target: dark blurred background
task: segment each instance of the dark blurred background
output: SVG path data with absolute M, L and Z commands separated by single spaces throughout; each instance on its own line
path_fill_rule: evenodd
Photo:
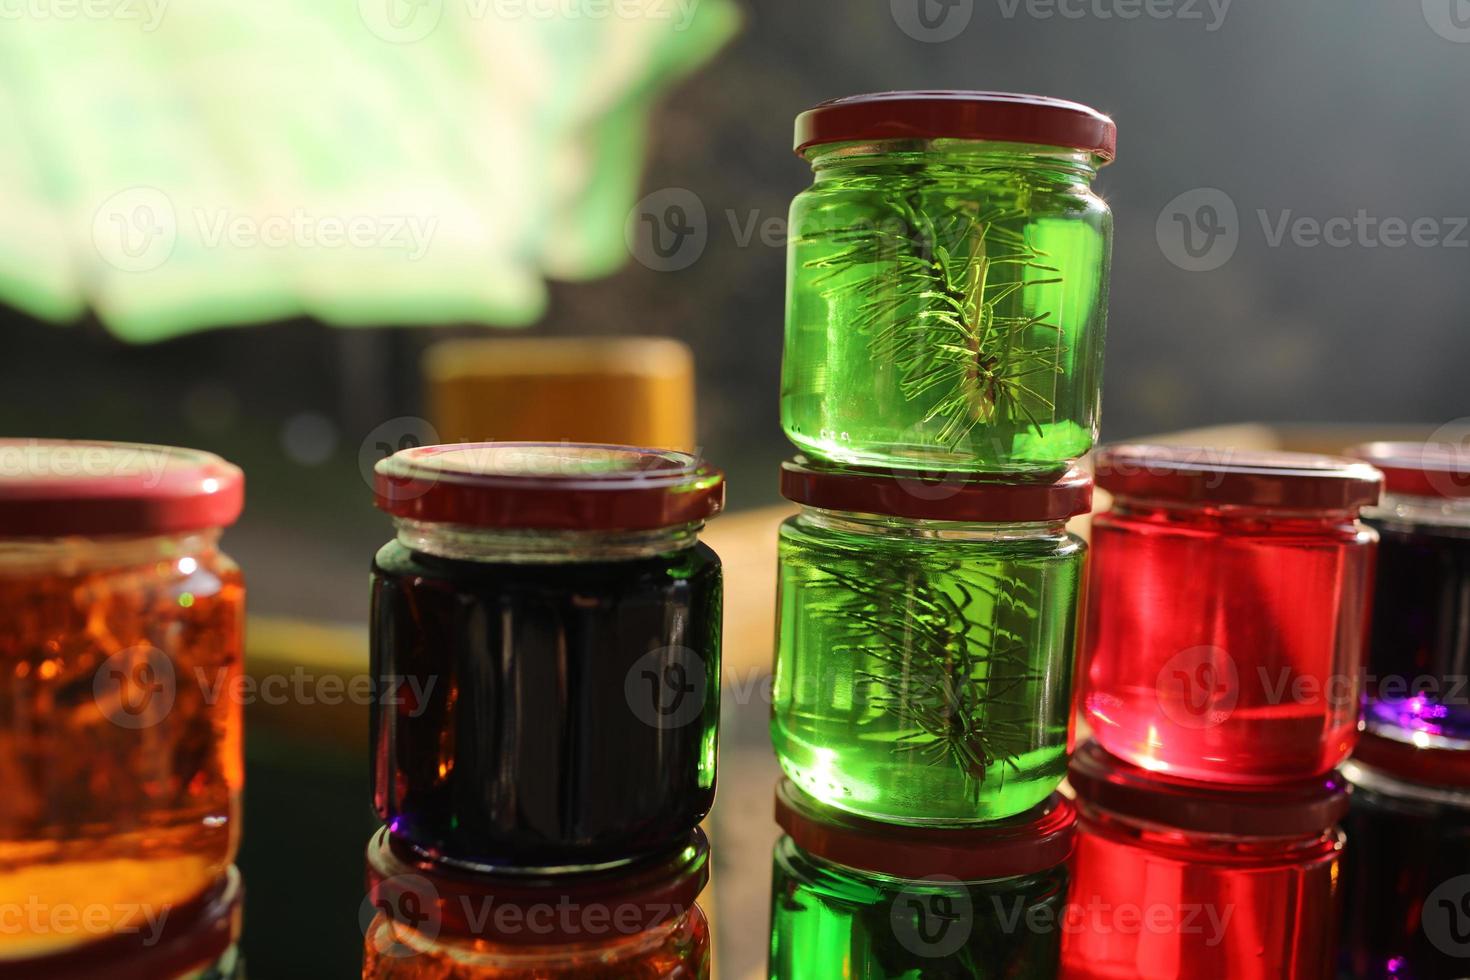
M 653 334 L 682 338 L 697 352 L 700 441 L 707 455 L 729 469 L 735 508 L 774 501 L 774 464 L 787 453 L 776 416 L 783 309 L 784 251 L 744 232 L 785 214 L 789 199 L 809 181 L 809 169 L 789 151 L 794 114 L 830 96 L 893 88 L 970 88 L 1026 91 L 1077 99 L 1112 113 L 1120 124 L 1119 158 L 1097 182 L 1115 212 L 1116 234 L 1103 415 L 1105 440 L 1231 420 L 1445 422 L 1470 414 L 1464 378 L 1470 359 L 1469 127 L 1464 124 L 1464 93 L 1470 90 L 1470 31 L 1435 19 L 1435 1 L 1348 5 L 1326 0 L 1275 3 L 1178 0 L 1126 20 L 1130 0 L 958 0 L 947 15 L 968 24 L 951 41 L 918 41 L 902 29 L 905 2 L 746 0 L 744 32 L 709 66 L 665 99 L 656 114 L 644 191 L 691 189 L 707 210 L 708 241 L 700 258 L 681 271 L 656 272 L 633 260 L 605 280 L 553 287 L 550 312 L 531 334 Z M 485 326 L 333 330 L 304 321 L 222 330 L 134 348 L 113 340 L 96 325 L 48 326 L 11 314 L 2 323 L 0 431 L 18 435 L 143 439 L 211 448 L 246 467 L 250 480 L 248 513 L 229 543 L 250 572 L 254 610 L 363 621 L 365 561 L 389 529 L 373 512 L 357 459 L 362 440 L 381 422 L 424 413 L 418 362 L 425 345 L 444 334 L 484 333 Z M 1182 225 L 1160 214 L 1183 193 L 1212 188 L 1224 192 L 1237 209 L 1235 253 L 1219 268 L 1192 272 L 1175 264 Z M 1355 219 L 1360 211 L 1375 221 L 1433 219 L 1414 242 L 1354 229 L 1341 247 L 1290 231 L 1297 219 Z
M 655 271 L 633 257 L 603 280 L 552 286 L 549 312 L 524 335 L 664 335 L 688 342 L 698 358 L 698 442 L 729 474 L 733 509 L 775 503 L 775 466 L 789 451 L 778 426 L 778 376 L 783 320 L 784 246 L 774 225 L 811 172 L 791 151 L 791 119 L 803 108 L 830 97 L 882 89 L 957 88 L 1026 91 L 1080 100 L 1115 115 L 1120 154 L 1097 183 L 1116 215 L 1116 232 L 1103 409 L 1105 440 L 1229 421 L 1445 423 L 1470 415 L 1465 375 L 1470 363 L 1470 126 L 1465 125 L 1465 93 L 1470 92 L 1470 7 L 1461 0 L 1352 4 L 1335 1 L 1039 0 L 743 0 L 744 30 L 713 62 L 660 101 L 641 193 L 689 190 L 703 207 L 707 246 L 681 271 Z M 451 336 L 484 336 L 496 326 L 334 328 L 302 320 L 211 331 L 140 347 L 117 341 L 95 321 L 55 327 L 9 312 L 0 321 L 0 431 L 13 435 L 109 438 L 190 445 L 217 451 L 248 471 L 248 510 L 225 542 L 248 572 L 252 612 L 363 625 L 369 557 L 391 529 L 373 508 L 363 469 L 383 428 L 426 413 L 419 361 L 428 344 Z M 329 976 L 320 965 L 293 971 L 314 945 L 340 976 L 353 976 L 355 908 L 345 898 L 292 892 L 301 875 L 360 890 L 360 853 L 372 821 L 350 822 L 311 803 L 321 778 L 252 769 L 245 865 L 255 920 L 284 904 L 304 916 L 331 907 L 329 928 L 302 921 L 293 950 L 252 948 L 262 976 Z M 366 800 L 366 753 L 345 753 L 324 763 L 347 795 Z M 1311 222 L 1330 223 L 1330 241 L 1313 235 Z M 272 752 L 252 734 L 252 760 Z

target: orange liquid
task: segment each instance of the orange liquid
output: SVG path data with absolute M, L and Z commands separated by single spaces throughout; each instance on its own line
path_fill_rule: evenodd
M 457 942 L 430 939 L 380 913 L 368 929 L 363 974 L 364 980 L 708 980 L 710 969 L 710 934 L 707 920 L 697 905 L 683 919 L 647 933 L 614 938 L 604 943 L 584 943 L 563 947 L 512 947 L 481 941 Z
M 175 538 L 111 548 L 128 562 L 105 561 L 87 547 L 42 567 L 0 562 L 0 897 L 0 959 L 49 954 L 123 929 L 138 928 L 206 889 L 232 862 L 237 847 L 239 798 L 243 775 L 240 697 L 244 588 L 239 570 L 230 559 L 193 539 L 191 548 Z

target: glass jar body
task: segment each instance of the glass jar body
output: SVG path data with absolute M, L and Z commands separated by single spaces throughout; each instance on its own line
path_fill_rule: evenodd
M 1069 881 L 1065 866 L 1032 875 L 966 883 L 942 876 L 913 881 L 865 872 L 828 862 L 803 850 L 787 836 L 775 845 L 769 977 L 773 980 L 825 980 L 839 976 L 859 980 L 887 980 L 894 977 L 960 976 L 982 980 L 1013 978 L 1033 980 L 1055 977 L 1060 955 L 1062 917 Z
M 717 555 L 691 537 L 664 550 L 612 551 L 525 556 L 446 557 L 393 541 L 379 550 L 373 571 L 372 658 L 381 693 L 372 723 L 374 807 L 395 834 L 435 860 L 493 868 L 575 868 L 622 862 L 675 844 L 706 816 L 714 796 L 720 674 L 721 568 Z
M 421 933 L 380 912 L 367 930 L 362 980 L 707 980 L 712 967 L 709 925 L 701 909 L 696 905 L 662 925 L 634 935 L 616 935 L 603 942 L 582 942 L 558 946 L 510 946 L 486 940 L 458 939 Z
M 1085 711 L 1096 737 L 1107 751 L 1143 768 L 1200 781 L 1258 785 L 1304 779 L 1327 773 L 1344 759 L 1355 742 L 1376 534 L 1346 514 L 1298 515 L 1251 510 L 1153 506 L 1119 499 L 1112 510 L 1094 518 L 1085 631 Z
M 1389 495 L 1380 507 L 1364 513 L 1365 520 L 1379 532 L 1379 541 L 1373 624 L 1369 649 L 1366 709 L 1368 723 L 1408 728 L 1470 744 L 1470 500 L 1451 501 Z
M 1337 876 L 1344 835 L 1335 829 L 1310 839 L 1219 837 L 1133 823 L 1081 801 L 1071 901 L 1063 943 L 1063 975 L 1074 980 L 1276 980 L 1331 980 L 1336 947 Z
M 1112 226 L 1110 211 L 1090 187 L 1096 161 L 1087 154 L 1050 147 L 962 140 L 896 141 L 837 144 L 808 149 L 816 180 L 791 205 L 786 327 L 781 400 L 783 427 L 790 441 L 812 456 L 844 463 L 950 470 L 1016 472 L 1055 470 L 1087 452 L 1096 440 Z
M 1470 974 L 1470 790 L 1423 787 L 1351 762 L 1343 770 L 1355 787 L 1346 826 L 1351 843 L 1344 860 L 1343 975 L 1421 980 Z
M 830 806 L 871 819 L 906 824 L 971 824 L 1019 814 L 1044 800 L 1064 777 L 1067 764 L 1077 600 L 1085 547 L 1059 525 L 967 525 L 807 510 L 782 525 L 779 544 L 778 647 L 773 695 L 772 740 L 783 770 L 803 791 Z
M 0 543 L 0 769 L 5 788 L 0 795 L 0 904 L 39 903 L 47 908 L 124 909 L 187 903 L 227 871 L 237 850 L 243 769 L 241 676 L 245 587 L 238 566 L 217 548 L 217 531 L 182 536 L 90 539 L 7 540 Z M 74 930 L 30 930 L 0 934 L 0 958 L 58 953 L 82 940 Z

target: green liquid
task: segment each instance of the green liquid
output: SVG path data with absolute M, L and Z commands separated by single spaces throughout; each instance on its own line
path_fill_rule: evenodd
M 784 772 L 806 793 L 831 806 L 877 820 L 908 824 L 970 824 L 1015 815 L 1041 802 L 1065 776 L 1075 641 L 1076 602 L 1085 548 L 1079 540 L 1062 534 L 1013 540 L 938 540 L 903 530 L 915 522 L 890 521 L 888 534 L 840 524 L 825 527 L 805 514 L 787 521 L 780 534 L 778 657 L 773 700 L 772 739 Z
M 1036 875 L 983 882 L 911 881 L 864 873 L 826 862 L 801 850 L 788 838 L 782 838 L 775 847 L 769 977 L 773 980 L 1039 980 L 1057 977 L 1067 876 L 1064 866 Z
M 818 182 L 792 202 L 781 419 L 788 438 L 811 455 L 840 462 L 947 470 L 1036 471 L 1056 469 L 1089 451 L 1096 440 L 1112 217 L 1088 184 L 1093 171 L 1087 159 L 1048 148 L 935 140 L 857 156 L 812 151 Z

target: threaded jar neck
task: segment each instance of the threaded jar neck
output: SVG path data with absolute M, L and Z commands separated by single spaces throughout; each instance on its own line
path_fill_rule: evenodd
M 202 555 L 216 550 L 220 534 L 218 528 L 181 534 L 167 535 L 0 539 L 0 576 L 47 574 L 69 575 L 118 568 L 127 568 Z
M 978 542 L 998 542 L 1031 541 L 1066 538 L 1065 521 L 994 523 L 940 521 L 840 511 L 804 506 L 798 517 L 798 522 L 807 527 L 849 533 L 912 539 Z
M 400 518 L 395 520 L 397 542 L 410 550 L 453 560 L 519 564 L 551 564 L 629 560 L 652 557 L 692 547 L 697 541 L 703 522 L 650 530 L 628 531 L 586 531 L 486 528 L 421 521 Z
M 895 167 L 919 169 L 932 176 L 952 175 L 970 177 L 981 170 L 1034 171 L 1038 177 L 1070 183 L 1090 184 L 1098 173 L 1099 159 L 1090 152 L 1043 145 L 957 139 L 890 139 L 877 141 L 826 144 L 809 148 L 804 154 L 820 182 L 824 177 L 855 176 L 870 173 L 890 175 Z

